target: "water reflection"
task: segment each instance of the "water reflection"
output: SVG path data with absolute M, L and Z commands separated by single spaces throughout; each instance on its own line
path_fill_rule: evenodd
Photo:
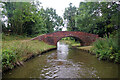
M 57 44 L 57 59 L 60 60 L 66 60 L 68 55 L 68 50 L 69 52 L 68 48 L 68 45 L 66 44 L 67 45 L 63 44 L 65 43 L 59 42 Z

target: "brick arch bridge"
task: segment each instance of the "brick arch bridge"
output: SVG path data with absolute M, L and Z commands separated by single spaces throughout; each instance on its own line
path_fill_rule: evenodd
M 91 44 L 98 38 L 99 38 L 98 35 L 88 33 L 77 31 L 57 31 L 59 32 L 55 32 L 47 34 L 41 35 L 31 39 L 32 40 L 36 40 L 43 41 L 51 45 L 57 45 L 57 42 L 63 38 L 66 37 L 74 37 L 79 39 L 81 43 L 82 46 L 87 46 Z

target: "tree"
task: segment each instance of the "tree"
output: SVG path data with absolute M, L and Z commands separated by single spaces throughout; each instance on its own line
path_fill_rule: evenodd
M 44 21 L 46 25 L 47 31 L 47 33 L 53 32 L 55 27 L 55 26 L 59 26 L 63 25 L 63 19 L 59 16 L 56 14 L 56 10 L 52 8 L 46 8 L 48 9 L 44 10 L 44 14 L 42 16 L 44 17 Z
M 68 27 L 69 25 L 68 30 L 73 31 L 75 31 L 75 16 L 77 13 L 77 8 L 74 6 L 72 6 L 72 3 L 70 3 L 68 8 L 65 8 L 64 17 L 64 19 L 67 19 L 68 23 Z
M 4 2 L 5 6 L 6 12 L 4 12 L 8 18 L 8 25 L 11 31 L 16 34 L 23 34 L 23 30 L 25 29 L 25 26 L 22 25 L 26 22 L 33 21 L 34 23 L 33 17 L 35 16 L 31 15 L 35 13 L 34 12 L 36 8 L 34 7 L 35 6 L 28 2 Z

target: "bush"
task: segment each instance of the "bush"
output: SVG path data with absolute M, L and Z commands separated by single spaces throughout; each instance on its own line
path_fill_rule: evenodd
M 11 68 L 15 67 L 13 66 L 16 61 L 17 58 L 15 53 L 13 51 L 9 50 L 3 50 L 2 53 L 2 63 L 3 67 Z
M 101 60 L 102 59 L 112 61 L 119 63 L 120 63 L 120 49 L 118 43 L 118 38 L 119 38 L 117 33 L 115 37 L 114 35 L 114 39 L 113 37 L 108 37 L 110 38 L 106 37 L 104 39 L 100 39 L 95 42 L 94 42 L 92 50 L 95 54 L 96 52 L 96 56 Z

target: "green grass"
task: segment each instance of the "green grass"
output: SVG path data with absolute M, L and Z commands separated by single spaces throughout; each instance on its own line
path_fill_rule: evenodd
M 36 55 L 46 50 L 51 48 L 55 48 L 55 46 L 51 45 L 49 45 L 41 41 L 33 40 L 34 41 L 26 40 L 21 40 L 21 38 L 18 39 L 20 40 L 15 40 L 10 38 L 14 38 L 10 36 L 9 38 L 11 39 L 9 40 L 2 41 L 2 67 L 4 68 L 6 67 L 13 68 L 13 66 L 17 61 L 21 61 L 26 58 L 27 58 L 27 56 L 32 54 L 35 55 Z

